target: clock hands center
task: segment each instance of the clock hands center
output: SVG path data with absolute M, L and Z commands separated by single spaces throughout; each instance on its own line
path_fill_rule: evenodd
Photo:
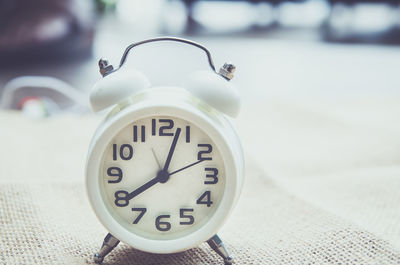
M 165 163 L 164 168 L 159 170 L 155 178 L 152 179 L 136 189 L 132 192 L 128 194 L 127 199 L 130 200 L 137 196 L 158 183 L 166 183 L 169 179 L 170 176 L 180 172 L 186 169 L 196 165 L 206 160 L 202 159 L 204 160 L 199 160 L 183 167 L 170 173 L 168 171 L 169 165 L 171 161 L 181 130 L 181 128 L 177 128 L 175 135 L 168 154 L 167 159 Z M 155 156 L 154 150 L 152 148 L 153 155 Z
M 158 183 L 166 183 L 169 179 L 170 176 L 182 171 L 186 169 L 196 165 L 206 160 L 199 160 L 179 169 L 174 171 L 170 173 L 160 170 L 157 174 L 157 176 L 144 184 L 132 192 L 128 194 L 127 199 L 130 200 L 145 191 L 153 186 Z
M 157 174 L 157 176 L 136 189 L 132 192 L 128 194 L 127 199 L 130 200 L 139 195 L 140 194 L 153 186 L 158 183 L 166 183 L 169 179 L 170 176 L 182 171 L 186 169 L 196 165 L 206 160 L 199 160 L 179 169 L 174 171 L 170 173 L 160 170 Z

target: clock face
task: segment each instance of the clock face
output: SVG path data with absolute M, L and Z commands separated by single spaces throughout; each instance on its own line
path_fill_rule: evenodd
M 179 238 L 195 231 L 207 222 L 216 210 L 223 196 L 225 184 L 225 166 L 218 148 L 208 134 L 189 121 L 169 116 L 152 116 L 131 123 L 114 136 L 108 145 L 104 154 L 101 167 L 102 197 L 109 211 L 115 219 L 129 231 L 145 238 L 158 240 Z

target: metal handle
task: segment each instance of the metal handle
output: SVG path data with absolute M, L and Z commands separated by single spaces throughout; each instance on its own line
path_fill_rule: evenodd
M 116 69 L 113 68 L 106 59 L 100 59 L 99 62 L 100 73 L 101 73 L 103 77 L 114 72 L 118 70 L 123 66 L 127 59 L 128 53 L 129 55 L 130 50 L 137 46 L 148 43 L 160 41 L 172 41 L 179 42 L 191 45 L 201 49 L 206 53 L 208 60 L 209 65 L 212 70 L 216 73 L 222 76 L 226 79 L 229 80 L 233 78 L 233 73 L 235 70 L 235 66 L 229 63 L 225 63 L 223 67 L 222 67 L 218 73 L 216 70 L 209 50 L 203 46 L 195 42 L 185 39 L 181 38 L 169 37 L 161 37 L 141 41 L 130 45 L 126 48 L 120 61 L 119 67 Z
M 155 38 L 142 41 L 129 45 L 124 52 L 122 57 L 120 61 L 119 67 L 115 71 L 122 67 L 125 62 L 126 62 L 127 58 L 128 55 L 131 49 L 140 45 L 153 42 L 164 41 L 174 41 L 183 43 L 191 45 L 201 49 L 202 50 L 206 53 L 208 60 L 209 65 L 214 72 L 216 72 L 214 64 L 209 50 L 203 46 L 195 42 L 186 39 L 170 37 L 158 37 L 160 38 Z

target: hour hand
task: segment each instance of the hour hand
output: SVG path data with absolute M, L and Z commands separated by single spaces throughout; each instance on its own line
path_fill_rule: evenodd
M 164 183 L 168 181 L 169 177 L 169 173 L 161 170 L 157 173 L 157 176 L 144 184 L 128 194 L 127 199 L 128 200 L 130 200 L 135 197 L 142 193 L 153 186 L 158 183 Z
M 132 192 L 128 194 L 127 199 L 128 200 L 130 200 L 140 194 L 153 186 L 159 182 L 160 182 L 160 179 L 158 178 L 158 174 L 157 177 L 154 178 L 144 184 L 136 189 Z

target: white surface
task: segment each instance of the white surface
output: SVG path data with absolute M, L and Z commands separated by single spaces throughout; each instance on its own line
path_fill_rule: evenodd
M 246 179 L 242 195 L 235 210 L 219 233 L 238 264 L 373 264 L 400 264 L 400 258 L 400 174 L 399 121 L 400 111 L 399 98 L 358 100 L 328 105 L 324 109 L 314 105 L 304 105 L 274 100 L 244 105 L 237 123 L 246 153 Z M 92 117 L 66 116 L 41 120 L 32 120 L 15 113 L 0 112 L 0 119 L 5 125 L 0 130 L 1 145 L 5 151 L 0 153 L 4 166 L 0 167 L 2 225 L 1 230 L 0 259 L 9 264 L 86 264 L 92 262 L 93 252 L 99 248 L 106 232 L 90 208 L 84 191 L 83 174 L 88 143 L 99 120 Z M 107 258 L 108 263 L 137 265 L 148 264 L 214 264 L 221 259 L 205 244 L 182 253 L 167 255 L 156 255 L 136 250 L 126 244 L 120 244 Z

